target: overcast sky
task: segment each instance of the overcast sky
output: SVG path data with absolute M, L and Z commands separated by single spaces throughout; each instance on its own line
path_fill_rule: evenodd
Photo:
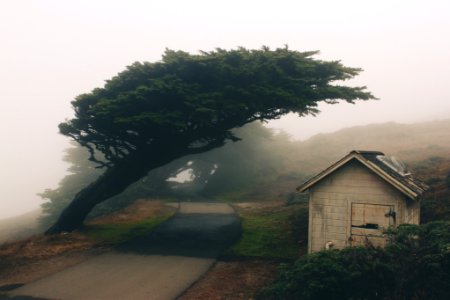
M 57 134 L 57 124 L 72 116 L 70 102 L 77 95 L 103 85 L 104 80 L 112 77 L 134 61 L 158 61 L 165 48 L 192 52 L 241 46 L 248 48 L 260 48 L 263 44 L 275 48 L 288 44 L 291 49 L 303 51 L 320 50 L 318 59 L 342 61 L 345 65 L 364 68 L 364 72 L 350 84 L 365 85 L 381 100 L 350 105 L 344 104 L 322 107 L 322 114 L 315 118 L 309 117 L 300 119 L 292 115 L 268 125 L 286 129 L 293 137 L 303 139 L 320 132 L 329 132 L 343 127 L 390 121 L 412 122 L 445 118 L 450 114 L 450 1 L 442 0 L 414 1 L 388 0 L 366 1 L 335 0 L 295 1 L 234 1 L 106 0 L 43 0 L 39 1 L 1 0 L 0 5 L 0 134 L 1 138 L 0 201 L 0 218 L 21 213 L 39 206 L 43 202 L 35 194 L 56 186 L 68 166 L 61 162 L 62 150 L 68 147 L 68 139 Z

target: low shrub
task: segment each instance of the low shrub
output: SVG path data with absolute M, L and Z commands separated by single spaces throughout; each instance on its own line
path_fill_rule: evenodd
M 318 252 L 302 257 L 293 264 L 283 265 L 280 270 L 278 279 L 271 285 L 260 291 L 257 295 L 257 299 L 390 299 L 450 299 L 450 222 L 429 222 L 424 225 L 404 225 L 390 232 L 392 238 L 386 249 L 376 248 L 362 248 L 358 247 Z

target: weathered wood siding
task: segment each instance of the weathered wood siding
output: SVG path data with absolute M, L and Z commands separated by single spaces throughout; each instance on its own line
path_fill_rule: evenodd
M 410 199 L 406 199 L 404 203 L 405 209 L 404 219 L 402 223 L 417 224 L 421 223 L 420 222 L 420 205 L 419 201 L 415 201 Z
M 364 166 L 359 162 L 354 160 L 342 167 L 313 186 L 310 190 L 310 198 L 309 237 L 308 244 L 309 252 L 319 251 L 325 249 L 325 244 L 329 241 L 333 242 L 334 248 L 342 248 L 346 246 L 350 246 L 352 203 L 360 204 L 387 205 L 388 209 L 392 207 L 396 213 L 395 220 L 396 225 L 400 223 L 418 223 L 419 209 L 418 201 L 406 200 L 404 195 Z M 365 208 L 370 210 L 370 205 Z

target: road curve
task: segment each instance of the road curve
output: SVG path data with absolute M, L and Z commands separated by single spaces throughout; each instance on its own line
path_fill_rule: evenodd
M 241 230 L 239 218 L 229 205 L 216 203 L 185 203 L 179 204 L 178 214 L 148 234 L 136 238 L 106 254 L 101 255 L 75 266 L 14 290 L 5 299 L 62 299 L 66 300 L 75 299 L 148 299 L 161 300 L 174 299 L 189 287 L 209 269 L 215 261 L 216 257 L 226 248 L 238 239 Z

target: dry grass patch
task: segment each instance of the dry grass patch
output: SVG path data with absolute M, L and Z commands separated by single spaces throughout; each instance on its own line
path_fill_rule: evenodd
M 276 271 L 279 264 L 277 261 L 266 260 L 250 259 L 250 260 L 227 262 L 221 261 L 217 262 L 211 270 L 199 281 L 192 287 L 185 292 L 178 300 L 194 300 L 201 299 L 218 300 L 225 299 L 229 300 L 252 299 L 255 292 L 273 281 L 276 275 Z
M 139 199 L 132 204 L 119 211 L 103 216 L 94 219 L 87 223 L 90 225 L 113 224 L 136 222 L 144 220 L 149 218 L 162 216 L 164 215 L 173 213 L 175 210 L 175 208 L 171 206 L 165 205 L 164 202 L 157 200 L 153 200 Z
M 88 222 L 83 230 L 77 232 L 46 236 L 36 236 L 20 241 L 5 243 L 0 245 L 0 287 L 5 285 L 19 283 L 28 283 L 71 266 L 108 250 L 116 244 L 153 228 L 174 214 L 176 209 L 165 205 L 160 201 L 154 201 L 138 200 L 130 206 L 109 215 L 97 218 Z
M 0 246 L 0 286 L 18 283 L 27 283 L 38 279 L 83 261 L 106 250 L 105 248 L 101 248 L 95 240 L 87 237 L 80 233 L 72 233 L 50 236 L 37 236 L 21 241 L 6 243 Z

